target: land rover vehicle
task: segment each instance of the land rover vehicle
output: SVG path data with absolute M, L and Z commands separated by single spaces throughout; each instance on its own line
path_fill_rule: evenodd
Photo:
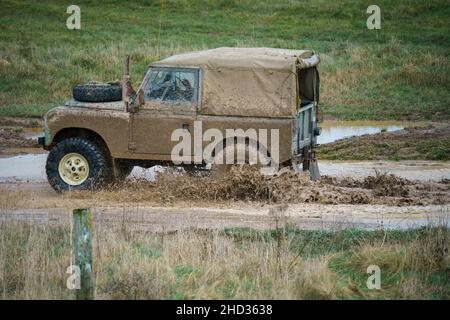
M 190 132 L 194 130 L 195 122 L 201 121 L 203 132 L 212 129 L 224 133 L 224 140 L 216 143 L 223 145 L 230 140 L 224 131 L 231 129 L 278 130 L 278 146 L 277 165 L 283 166 L 303 164 L 303 170 L 310 170 L 313 180 L 319 177 L 314 151 L 320 130 L 317 124 L 319 115 L 319 77 L 317 69 L 319 58 L 313 51 L 266 48 L 219 48 L 176 55 L 151 64 L 138 89 L 134 91 L 131 87 L 127 63 L 122 85 L 112 84 L 94 84 L 74 90 L 74 98 L 64 105 L 50 110 L 45 117 L 45 136 L 38 139 L 44 148 L 49 151 L 46 167 L 48 179 L 53 188 L 58 191 L 86 189 L 126 177 L 134 166 L 149 167 L 158 164 L 172 164 L 173 147 L 178 143 L 173 140 L 173 132 L 178 129 Z M 252 144 L 248 136 L 244 143 L 256 148 L 270 157 L 270 141 L 264 146 L 257 142 Z M 208 163 L 193 159 L 192 164 L 182 163 L 185 168 L 208 168 Z M 212 141 L 203 141 L 203 148 Z M 187 158 L 195 158 L 192 151 Z M 212 160 L 216 156 L 213 148 Z

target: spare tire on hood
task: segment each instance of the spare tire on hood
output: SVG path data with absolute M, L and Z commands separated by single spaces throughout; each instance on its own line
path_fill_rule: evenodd
M 106 102 L 117 101 L 122 100 L 122 86 L 120 82 L 110 82 L 106 83 L 98 82 L 90 82 L 86 84 L 81 84 L 73 86 L 72 93 L 73 91 L 73 99 L 84 102 Z

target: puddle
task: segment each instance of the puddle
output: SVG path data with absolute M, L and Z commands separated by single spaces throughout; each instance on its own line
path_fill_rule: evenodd
M 323 160 L 319 162 L 319 168 L 322 175 L 337 176 L 363 177 L 373 175 L 375 170 L 392 173 L 400 177 L 412 180 L 429 181 L 439 181 L 444 178 L 450 179 L 450 162 L 428 161 L 350 161 L 346 162 L 340 161 L 327 161 Z M 42 154 L 29 154 L 16 156 L 12 157 L 0 158 L 0 181 L 4 182 L 13 181 L 46 180 L 45 166 L 47 153 Z M 135 167 L 130 176 L 132 178 L 143 178 L 151 181 L 155 179 L 155 174 L 165 168 L 157 165 L 153 167 L 146 169 L 139 167 Z
M 0 158 L 0 181 L 21 180 L 41 180 L 46 179 L 45 165 L 47 154 L 27 154 L 17 156 L 4 158 Z
M 404 129 L 409 123 L 394 121 L 325 121 L 319 125 L 322 129 L 322 133 L 318 138 L 318 144 L 326 144 L 337 140 L 354 136 L 359 136 L 367 134 L 371 134 L 380 133 L 381 131 L 385 131 L 389 132 Z
M 20 181 L 41 180 L 46 180 L 45 166 L 48 153 L 44 153 L 42 154 L 29 154 L 10 157 L 0 158 L 0 182 Z M 159 166 L 155 166 L 151 168 L 147 169 L 139 167 L 135 167 L 129 177 L 142 178 L 150 180 L 154 180 L 157 172 L 163 170 L 163 167 Z

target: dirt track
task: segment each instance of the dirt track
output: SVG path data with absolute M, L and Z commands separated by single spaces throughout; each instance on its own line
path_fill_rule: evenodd
M 400 177 L 411 180 L 430 181 L 439 181 L 442 179 L 450 179 L 450 162 L 429 161 L 341 161 L 320 160 L 319 163 L 321 174 L 335 177 L 341 177 L 346 176 L 356 178 L 362 178 L 373 174 L 377 171 L 382 172 L 388 172 Z M 16 154 L 0 156 L 0 181 L 45 181 L 46 179 L 44 167 L 47 155 L 41 149 L 33 148 L 21 148 L 16 150 Z M 136 167 L 132 174 L 135 178 L 144 176 L 150 178 L 154 178 L 154 170 L 146 170 Z
M 133 230 L 162 232 L 167 231 L 177 231 L 191 228 L 210 229 L 219 229 L 227 227 L 249 227 L 259 229 L 268 229 L 276 227 L 276 219 L 271 213 L 271 206 L 221 209 L 198 207 L 164 207 L 132 206 L 124 204 L 123 206 L 111 207 L 93 207 L 95 221 L 116 228 L 124 227 Z M 280 225 L 288 224 L 297 226 L 302 229 L 327 230 L 339 230 L 344 228 L 381 229 L 403 229 L 425 225 L 432 223 L 436 224 L 449 221 L 448 207 L 438 206 L 432 206 L 420 207 L 416 206 L 399 208 L 382 206 L 352 205 L 339 205 L 331 207 L 326 205 L 301 204 L 303 205 L 290 205 L 285 208 L 285 214 Z M 69 223 L 71 218 L 71 210 L 67 208 L 54 208 L 50 209 L 14 209 L 0 215 L 0 220 L 9 219 L 30 221 L 47 224 L 56 224 Z
M 190 228 L 199 228 L 250 227 L 260 229 L 274 228 L 276 220 L 305 229 L 318 229 L 333 230 L 350 227 L 356 227 L 365 229 L 388 228 L 401 229 L 435 223 L 450 222 L 448 198 L 442 199 L 436 204 L 415 204 L 403 203 L 402 197 L 381 196 L 379 203 L 359 204 L 328 204 L 321 201 L 284 204 L 271 204 L 260 199 L 255 201 L 220 199 L 216 201 L 207 198 L 202 200 L 185 196 L 178 199 L 160 198 L 161 194 L 157 183 L 149 185 L 148 181 L 131 182 L 117 190 L 105 191 L 94 193 L 89 192 L 60 195 L 53 191 L 45 181 L 33 182 L 18 181 L 0 183 L 0 219 L 26 220 L 41 223 L 69 223 L 72 209 L 78 207 L 92 207 L 97 223 L 104 223 L 114 227 L 125 227 L 133 230 L 160 231 L 172 231 Z M 338 184 L 346 184 L 355 180 L 343 179 Z M 172 186 L 164 184 L 164 188 Z M 401 201 L 400 205 L 394 202 Z M 360 190 L 358 185 L 356 192 Z
M 47 183 L 44 170 L 46 154 L 36 148 L 36 143 L 29 139 L 36 135 L 36 130 L 20 128 L 21 123 L 9 123 L 0 130 L 0 138 L 2 142 L 0 165 L 0 219 L 30 220 L 40 223 L 69 223 L 71 208 L 88 206 L 93 208 L 98 222 L 135 229 L 160 231 L 165 230 L 177 230 L 194 227 L 203 228 L 243 227 L 272 228 L 278 218 L 274 217 L 272 208 L 281 206 L 282 221 L 306 229 L 337 229 L 347 227 L 356 227 L 369 229 L 380 228 L 404 228 L 423 225 L 432 222 L 450 222 L 449 208 L 450 198 L 450 163 L 427 161 L 320 161 L 321 174 L 327 175 L 318 183 L 312 183 L 304 176 L 286 172 L 271 178 L 266 178 L 250 172 L 239 173 L 220 181 L 211 181 L 188 177 L 173 178 L 168 174 L 154 182 L 155 170 L 134 169 L 130 180 L 123 186 L 110 190 L 94 193 L 89 192 L 60 195 L 53 191 Z M 14 129 L 14 125 L 19 125 L 19 129 Z M 376 171 L 383 173 L 377 176 Z M 395 175 L 382 174 L 387 172 Z

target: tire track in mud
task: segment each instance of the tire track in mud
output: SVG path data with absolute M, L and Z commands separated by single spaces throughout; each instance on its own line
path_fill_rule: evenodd
M 377 172 L 374 176 L 368 176 L 363 179 L 347 178 L 339 178 L 324 176 L 318 181 L 310 181 L 308 173 L 298 172 L 285 168 L 272 175 L 262 174 L 257 168 L 250 166 L 234 167 L 226 175 L 210 177 L 201 177 L 184 174 L 171 170 L 158 173 L 154 182 L 150 182 L 138 179 L 129 181 L 123 185 L 107 190 L 103 190 L 98 193 L 99 198 L 114 201 L 121 199 L 137 202 L 149 201 L 167 203 L 175 203 L 180 200 L 195 203 L 223 201 L 251 201 L 265 203 L 290 203 L 353 204 L 380 204 L 401 206 L 418 205 L 445 204 L 450 203 L 450 184 L 448 180 L 443 180 L 439 182 L 424 182 L 412 181 L 390 174 Z M 84 197 L 84 193 L 78 193 L 80 198 Z
M 248 227 L 256 229 L 275 229 L 276 222 L 271 210 L 272 206 L 261 208 L 229 209 L 219 209 L 195 207 L 179 207 L 173 208 L 161 207 L 120 206 L 116 207 L 93 207 L 94 223 L 111 228 L 125 228 L 130 231 L 161 232 L 169 232 L 187 230 L 192 228 L 201 229 L 222 229 L 226 227 Z M 300 205 L 288 205 L 280 211 L 283 215 L 282 219 L 285 224 L 307 230 L 322 230 L 335 231 L 347 228 L 357 228 L 369 230 L 380 229 L 400 229 L 415 228 L 432 224 L 450 224 L 449 206 L 436 206 L 394 207 L 357 205 L 337 206 L 306 204 Z M 6 222 L 24 221 L 41 224 L 69 225 L 71 218 L 71 210 L 67 208 L 53 208 L 49 209 L 12 209 L 5 213 L 0 213 L 0 222 Z
M 345 176 L 324 177 L 321 182 L 311 182 L 305 174 L 282 169 L 277 175 L 267 176 L 250 168 L 234 168 L 235 172 L 219 181 L 204 177 L 174 174 L 170 170 L 157 174 L 153 168 L 151 179 L 136 175 L 123 185 L 108 190 L 74 193 L 62 195 L 55 193 L 44 180 L 38 179 L 34 182 L 12 179 L 13 182 L 0 182 L 0 220 L 29 221 L 36 223 L 60 224 L 69 223 L 71 211 L 74 207 L 87 206 L 93 207 L 98 222 L 113 228 L 125 225 L 132 230 L 153 231 L 175 231 L 190 228 L 218 229 L 228 227 L 249 227 L 259 229 L 275 228 L 274 218 L 268 213 L 272 203 L 277 202 L 285 206 L 286 222 L 303 229 L 330 230 L 352 227 L 365 229 L 392 228 L 400 229 L 436 223 L 449 223 L 450 181 L 442 178 L 440 182 L 428 182 L 412 181 L 384 173 L 359 179 Z

